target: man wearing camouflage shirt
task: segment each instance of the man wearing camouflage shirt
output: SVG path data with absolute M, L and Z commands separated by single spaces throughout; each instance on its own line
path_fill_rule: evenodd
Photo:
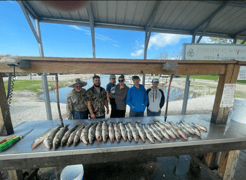
M 88 119 L 87 111 L 86 94 L 86 90 L 83 88 L 81 87 L 86 86 L 87 83 L 82 81 L 79 80 L 81 79 L 76 79 L 74 84 L 73 84 L 67 87 L 70 87 L 75 88 L 67 94 L 67 111 L 68 119 Z
M 94 85 L 92 87 L 87 90 L 86 94 L 87 104 L 89 111 L 90 114 L 89 115 L 90 119 L 103 118 L 105 118 L 105 110 L 104 106 L 106 106 L 107 110 L 107 114 L 109 114 L 109 111 L 107 99 L 106 92 L 104 88 L 100 87 L 101 83 L 100 82 L 100 77 L 96 75 L 93 77 L 93 81 Z

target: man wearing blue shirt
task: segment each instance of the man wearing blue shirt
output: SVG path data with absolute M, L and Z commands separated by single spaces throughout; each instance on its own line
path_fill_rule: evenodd
M 130 107 L 130 117 L 142 117 L 144 116 L 144 112 L 146 107 L 148 103 L 148 98 L 147 93 L 144 87 L 144 86 L 139 84 L 140 80 L 139 76 L 133 76 L 132 78 L 134 85 L 134 86 L 129 89 L 127 93 L 127 97 L 126 102 Z
M 115 86 L 116 86 L 115 84 L 116 80 L 115 82 L 116 76 L 113 74 L 111 74 L 110 77 L 110 83 L 108 83 L 106 88 L 107 96 L 107 100 L 111 105 L 111 113 L 110 118 L 115 118 L 117 116 L 116 113 L 117 112 L 116 109 L 116 103 L 114 98 L 111 98 L 109 94 L 111 93 L 115 93 Z

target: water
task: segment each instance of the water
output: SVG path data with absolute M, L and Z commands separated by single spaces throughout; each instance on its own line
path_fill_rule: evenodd
M 180 89 L 171 88 L 170 90 L 169 101 L 171 101 L 182 100 L 184 96 L 184 91 L 178 90 Z M 67 94 L 73 89 L 69 87 L 59 88 L 59 97 L 60 103 L 66 103 L 67 99 Z M 109 82 L 109 75 L 102 75 L 101 78 L 101 88 L 102 86 L 105 90 L 106 88 L 106 86 Z M 56 90 L 49 92 L 51 102 L 57 102 L 56 99 Z M 87 83 L 87 85 L 82 88 L 85 88 L 86 90 L 93 86 L 93 83 L 92 78 L 84 81 L 88 82 Z M 165 98 L 167 98 L 167 96 L 168 88 L 163 88 L 165 89 L 161 89 L 164 91 Z M 189 95 L 189 99 L 193 98 L 194 96 L 194 94 L 190 93 Z M 44 99 L 44 94 L 42 94 L 41 93 L 40 98 Z M 149 87 L 151 86 L 146 86 L 146 91 Z M 132 85 L 127 85 L 130 87 L 132 87 Z

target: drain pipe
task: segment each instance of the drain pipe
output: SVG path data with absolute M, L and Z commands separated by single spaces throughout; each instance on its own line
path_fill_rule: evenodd
M 56 89 L 57 103 L 58 110 L 60 122 L 61 122 L 61 126 L 64 127 L 64 125 L 61 113 L 59 99 L 59 93 L 58 78 L 58 73 L 56 73 L 55 75 L 56 79 L 55 77 L 56 81 Z

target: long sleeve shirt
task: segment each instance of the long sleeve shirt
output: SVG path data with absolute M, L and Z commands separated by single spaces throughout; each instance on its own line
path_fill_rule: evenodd
M 130 107 L 131 110 L 135 112 L 144 112 L 146 107 L 148 103 L 148 98 L 147 93 L 143 85 L 139 85 L 139 88 L 137 88 L 134 86 L 129 89 L 127 93 L 127 97 L 126 102 Z M 133 107 L 134 105 L 134 109 Z

